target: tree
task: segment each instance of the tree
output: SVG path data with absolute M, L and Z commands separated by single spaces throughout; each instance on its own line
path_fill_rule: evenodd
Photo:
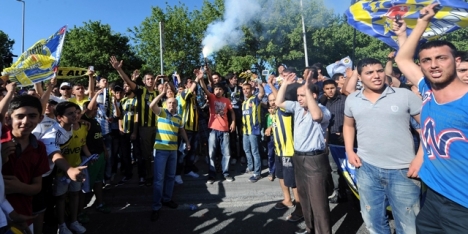
M 131 73 L 133 70 L 141 67 L 142 61 L 136 55 L 129 43 L 129 38 L 119 33 L 112 32 L 111 27 L 106 24 L 102 24 L 98 21 L 84 22 L 83 27 L 75 27 L 68 31 L 63 49 L 60 66 L 65 67 L 71 66 L 85 68 L 89 66 L 94 66 L 95 70 L 102 76 L 107 78 L 111 81 L 118 79 L 118 75 L 109 63 L 110 56 L 115 55 L 119 59 L 124 60 L 126 72 Z M 80 83 L 86 83 L 87 77 L 76 81 Z
M 15 42 L 14 41 L 14 40 L 9 38 L 9 36 L 2 31 L 0 29 L 0 68 L 3 68 L 8 66 L 11 65 L 6 63 L 10 63 L 13 61 L 7 61 L 11 58 L 12 54 L 12 48 Z

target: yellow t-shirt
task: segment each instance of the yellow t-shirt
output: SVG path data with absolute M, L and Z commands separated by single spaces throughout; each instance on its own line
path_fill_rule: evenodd
M 75 98 L 77 97 L 73 97 L 68 100 L 70 102 L 72 102 L 80 106 L 80 107 L 83 111 L 83 104 L 88 101 L 89 101 L 89 100 L 88 96 L 85 96 L 84 99 L 83 99 L 79 101 Z
M 68 147 L 62 151 L 64 157 L 70 165 L 72 167 L 76 167 L 77 165 L 78 167 L 81 162 L 81 150 L 82 146 L 86 145 L 86 139 L 88 131 L 87 127 L 85 125 L 81 125 L 79 129 L 78 130 L 74 130 L 73 133 L 72 137 L 69 142 Z

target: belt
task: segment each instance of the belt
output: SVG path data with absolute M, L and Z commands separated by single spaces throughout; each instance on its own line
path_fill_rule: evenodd
M 314 151 L 306 152 L 295 151 L 295 155 L 300 156 L 313 156 L 317 155 L 322 154 L 326 151 L 323 150 L 312 150 Z

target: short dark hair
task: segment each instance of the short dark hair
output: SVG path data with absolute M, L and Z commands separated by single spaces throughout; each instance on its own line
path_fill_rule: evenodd
M 49 99 L 47 103 L 50 105 L 57 105 L 58 103 L 58 102 L 52 99 Z
M 332 80 L 336 81 L 337 80 L 338 80 L 340 76 L 344 76 L 344 74 L 340 73 L 336 73 L 332 76 Z
M 393 74 L 397 74 L 401 75 L 402 74 L 399 68 L 397 67 L 392 67 L 392 70 Z
M 361 74 L 363 67 L 370 65 L 372 65 L 379 64 L 383 66 L 381 62 L 378 60 L 374 58 L 365 58 L 358 61 L 357 66 L 357 70 L 359 75 Z
M 218 83 L 217 84 L 213 84 L 213 89 L 218 88 L 219 88 L 223 89 L 224 92 L 224 89 L 224 88 L 222 84 Z
M 447 46 L 449 47 L 453 56 L 456 57 L 457 55 L 457 48 L 451 42 L 440 40 L 432 40 L 434 41 L 429 41 L 425 43 L 420 46 L 419 53 L 423 50 L 440 47 Z
M 328 80 L 323 81 L 323 87 L 325 87 L 327 85 L 332 84 L 336 87 L 337 86 L 337 82 L 335 80 L 331 79 L 326 79 Z
M 223 77 L 219 74 L 221 73 L 215 72 L 211 74 L 213 75 L 212 76 L 216 75 L 220 78 L 221 78 Z
M 177 88 L 185 88 L 184 84 L 179 84 L 178 83 Z
M 309 83 L 307 88 L 313 93 L 314 93 L 318 96 L 320 92 L 318 86 L 312 83 Z
M 248 87 L 252 88 L 252 85 L 249 83 L 243 83 L 242 86 L 250 86 Z
M 283 71 L 283 72 L 288 73 L 297 73 L 296 69 L 293 67 L 288 67 L 290 68 L 285 68 Z
M 232 73 L 228 73 L 225 78 L 228 80 L 230 80 L 235 77 L 236 77 L 236 75 Z
M 320 72 L 323 76 L 327 76 L 328 77 L 329 75 L 327 71 L 324 67 L 323 64 L 318 62 L 318 63 L 313 64 L 312 67 L 316 68 L 318 72 L 319 69 L 320 71 Z
M 55 116 L 63 116 L 65 113 L 66 109 L 71 108 L 69 107 L 74 107 L 78 110 L 81 110 L 80 106 L 72 102 L 66 101 L 64 102 L 62 102 L 56 105 L 54 113 L 55 113 Z
M 456 57 L 460 57 L 461 58 L 461 62 L 468 62 L 468 52 L 466 51 L 458 51 Z
M 11 114 L 16 110 L 22 107 L 31 107 L 36 108 L 41 116 L 43 110 L 41 102 L 39 98 L 29 95 L 20 95 L 14 97 L 9 104 L 8 111 L 9 114 Z
M 318 74 L 319 76 L 318 71 L 318 69 L 317 68 L 312 66 L 313 67 L 306 67 L 305 70 L 310 70 L 311 73 L 312 71 L 312 77 L 310 78 L 314 79 L 318 79 Z M 304 79 L 306 79 L 305 76 Z
M 191 78 L 185 78 L 182 83 L 183 85 L 187 85 L 188 84 L 188 80 L 192 80 L 193 82 L 193 79 Z

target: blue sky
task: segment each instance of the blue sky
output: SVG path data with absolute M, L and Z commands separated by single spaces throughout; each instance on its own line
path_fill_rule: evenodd
M 154 1 L 146 0 L 69 0 L 25 0 L 26 4 L 25 37 L 25 49 L 27 49 L 40 39 L 47 38 L 64 25 L 68 25 L 69 29 L 75 26 L 82 26 L 83 22 L 100 20 L 104 24 L 110 24 L 113 31 L 127 34 L 127 28 L 132 28 L 139 25 L 147 17 L 151 15 L 151 6 L 158 6 L 164 9 L 166 1 L 171 5 L 183 3 L 191 9 L 196 9 L 201 8 L 204 0 L 158 0 Z M 10 38 L 15 40 L 15 44 L 12 52 L 17 55 L 21 54 L 22 28 L 22 3 L 15 0 L 0 0 L 0 29 L 7 34 Z M 326 6 L 333 9 L 337 13 L 343 13 L 350 4 L 350 0 L 324 0 Z

